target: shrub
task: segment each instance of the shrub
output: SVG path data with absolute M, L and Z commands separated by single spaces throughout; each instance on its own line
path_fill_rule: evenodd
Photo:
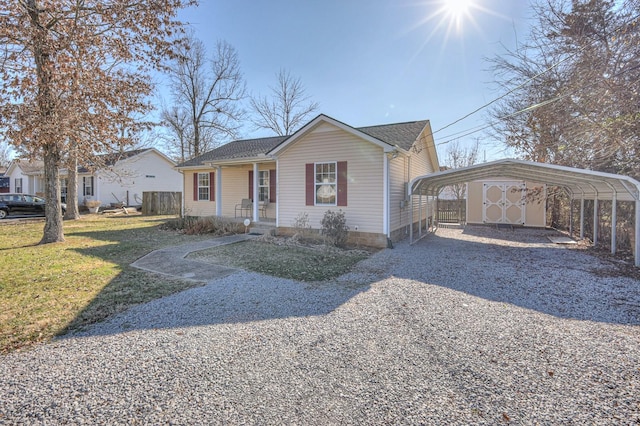
M 310 234 L 311 226 L 309 220 L 308 213 L 302 212 L 296 217 L 292 223 L 292 226 L 298 236 L 302 237 L 306 237 Z
M 225 235 L 239 233 L 243 232 L 242 228 L 242 224 L 226 219 L 214 216 L 210 217 L 203 217 L 185 216 L 185 217 L 168 220 L 160 227 L 164 229 L 180 231 L 188 235 L 199 235 L 204 234 Z
M 349 228 L 346 224 L 346 220 L 344 212 L 341 210 L 334 212 L 328 209 L 325 213 L 321 221 L 322 230 L 321 232 L 330 243 L 338 247 L 344 247 L 347 241 Z

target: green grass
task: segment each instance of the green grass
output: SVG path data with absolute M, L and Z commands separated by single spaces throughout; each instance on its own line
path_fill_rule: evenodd
M 176 232 L 160 230 L 158 226 L 170 218 L 134 216 L 130 217 L 110 217 L 90 215 L 79 220 L 64 222 L 65 243 L 37 245 L 42 236 L 43 221 L 0 225 L 0 354 L 49 339 L 58 334 L 102 320 L 133 305 L 145 302 L 197 285 L 193 282 L 169 279 L 129 267 L 133 261 L 155 249 L 209 237 L 187 236 Z
M 38 245 L 42 237 L 43 221 L 0 224 L 0 353 L 17 350 L 105 319 L 134 305 L 165 296 L 200 284 L 185 280 L 173 279 L 132 268 L 130 264 L 151 251 L 167 246 L 211 238 L 211 235 L 188 235 L 172 230 L 161 229 L 161 225 L 174 218 L 170 217 L 118 216 L 86 215 L 79 220 L 64 222 L 65 242 L 52 244 Z M 370 253 L 360 250 L 342 250 L 321 246 L 279 245 L 262 241 L 249 241 L 201 252 L 197 255 L 215 262 L 277 276 L 305 281 L 323 281 L 345 273 Z
M 267 242 L 254 240 L 216 247 L 191 254 L 190 257 L 211 262 L 233 266 L 269 275 L 309 282 L 330 280 L 351 270 L 356 263 L 368 257 L 370 253 L 362 250 L 343 250 L 322 245 L 311 245 L 307 246 L 293 245 L 278 245 Z

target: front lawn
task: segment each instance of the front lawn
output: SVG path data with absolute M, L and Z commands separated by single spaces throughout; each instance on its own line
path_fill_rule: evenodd
M 369 252 L 362 250 L 345 250 L 321 244 L 296 244 L 295 239 L 279 238 L 270 238 L 262 241 L 258 240 L 242 242 L 213 248 L 192 253 L 190 257 L 214 263 L 228 265 L 269 275 L 309 282 L 329 280 L 345 273 L 352 269 L 355 264 L 369 256 Z
M 173 231 L 160 230 L 159 225 L 165 222 L 169 217 L 120 216 L 114 217 L 87 215 L 78 220 L 65 222 L 64 227 L 66 242 L 37 246 L 42 236 L 43 221 L 0 225 L 0 354 L 41 341 L 45 341 L 60 333 L 102 320 L 133 305 L 146 302 L 199 284 L 191 282 L 163 277 L 129 267 L 132 262 L 153 250 L 170 245 L 175 245 L 210 237 L 206 236 L 189 236 Z

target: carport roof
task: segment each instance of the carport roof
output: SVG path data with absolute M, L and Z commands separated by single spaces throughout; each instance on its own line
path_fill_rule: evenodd
M 512 159 L 503 159 L 491 162 L 419 176 L 413 179 L 409 188 L 409 195 L 418 195 L 437 196 L 441 189 L 446 186 L 478 180 L 494 178 L 508 178 L 542 183 L 566 188 L 575 199 L 588 199 L 611 200 L 615 195 L 619 201 L 636 201 L 640 199 L 640 183 L 634 179 L 626 176 L 536 162 Z

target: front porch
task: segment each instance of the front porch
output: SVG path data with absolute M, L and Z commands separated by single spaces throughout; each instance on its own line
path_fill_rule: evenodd
M 276 192 L 276 164 L 272 161 L 266 162 L 242 163 L 218 165 L 201 171 L 195 171 L 191 174 L 185 174 L 185 215 L 200 216 L 217 216 L 242 221 L 247 218 L 253 223 L 263 222 L 276 224 L 277 215 Z M 194 197 L 189 197 L 190 192 Z

